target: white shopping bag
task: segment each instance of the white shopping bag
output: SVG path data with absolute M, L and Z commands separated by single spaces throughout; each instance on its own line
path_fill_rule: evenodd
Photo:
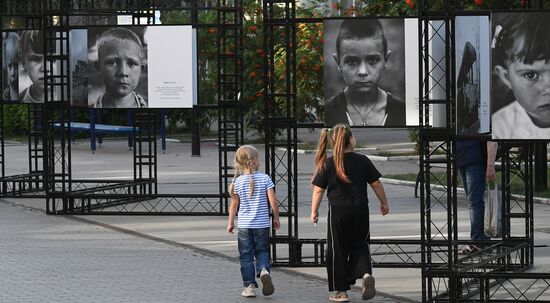
M 502 205 L 501 192 L 499 191 L 498 182 L 489 182 L 486 184 L 485 201 L 484 230 L 486 235 L 490 237 L 497 238 L 502 237 Z

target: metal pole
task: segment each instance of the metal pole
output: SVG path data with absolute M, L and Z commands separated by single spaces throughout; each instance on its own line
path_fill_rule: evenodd
M 534 183 L 535 191 L 545 191 L 547 188 L 547 141 L 535 141 L 534 147 L 535 145 L 534 170 L 534 176 L 535 174 Z
M 200 128 L 199 119 L 200 115 L 198 106 L 191 109 L 191 134 L 192 138 L 191 142 L 192 146 L 192 157 L 200 157 Z M 197 1 L 192 1 L 191 18 L 191 22 L 194 27 L 198 23 L 198 16 Z M 197 48 L 197 54 L 199 51 Z M 198 98 L 200 101 L 200 96 Z M 198 85 L 200 86 L 200 82 Z M 219 83 L 219 78 L 218 81 Z
M 200 128 L 198 116 L 198 108 L 193 108 L 191 111 L 191 121 L 192 143 L 192 156 L 195 157 L 195 156 L 199 157 L 201 156 L 200 151 Z

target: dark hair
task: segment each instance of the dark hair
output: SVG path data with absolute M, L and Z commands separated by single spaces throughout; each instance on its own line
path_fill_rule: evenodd
M 382 25 L 378 19 L 369 18 L 367 19 L 344 19 L 340 26 L 336 42 L 336 49 L 337 57 L 340 58 L 340 49 L 342 40 L 353 39 L 376 38 L 382 39 L 384 55 L 385 57 L 387 53 L 387 40 L 384 34 Z
M 20 62 L 24 63 L 25 56 L 31 49 L 35 53 L 40 54 L 44 54 L 43 36 L 42 32 L 38 30 L 26 30 L 22 32 L 21 37 L 19 41 L 19 46 Z
M 496 26 L 494 30 L 493 46 L 496 59 L 500 61 L 500 64 L 507 65 L 515 61 L 519 61 L 530 64 L 538 60 L 550 60 L 550 35 L 548 31 L 550 28 L 550 20 L 546 13 L 514 13 L 504 17 L 502 24 Z

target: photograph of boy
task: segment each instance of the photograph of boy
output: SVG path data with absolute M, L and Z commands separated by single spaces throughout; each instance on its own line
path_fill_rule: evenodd
M 523 12 L 521 13 L 494 13 L 492 19 L 493 36 L 491 46 L 493 50 L 492 62 L 493 72 L 495 76 L 492 87 L 492 139 L 525 139 L 534 140 L 538 139 L 549 140 L 550 134 L 550 35 L 548 30 L 550 26 L 550 14 L 538 12 L 534 13 Z
M 2 35 L 2 51 L 3 55 L 2 68 L 3 75 L 2 92 L 2 99 L 4 102 L 8 101 L 18 101 L 19 97 L 18 80 L 19 69 L 18 56 L 18 51 L 19 37 L 16 32 L 4 32 Z
M 489 22 L 488 16 L 457 16 L 455 20 L 455 37 L 456 81 L 457 89 L 456 91 L 457 135 L 476 135 L 489 132 L 489 124 L 490 120 L 489 105 L 490 68 L 489 57 Z
M 88 61 L 89 65 L 88 96 L 93 108 L 147 108 L 147 84 L 146 51 L 142 40 L 144 27 L 117 27 L 108 29 L 100 28 L 88 28 Z
M 44 103 L 45 88 L 44 83 L 45 70 L 44 59 L 44 42 L 42 32 L 38 30 L 25 30 L 21 32 L 19 42 L 19 62 L 22 66 L 19 76 L 19 100 L 23 103 Z
M 351 126 L 406 126 L 406 115 L 404 98 L 405 94 L 404 27 L 404 20 L 399 18 L 377 19 L 370 18 L 366 19 L 324 20 L 324 65 L 325 125 L 330 127 L 339 123 L 345 123 Z

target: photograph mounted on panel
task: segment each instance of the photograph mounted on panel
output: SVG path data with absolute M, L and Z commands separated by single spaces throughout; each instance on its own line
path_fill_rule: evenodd
M 405 98 L 410 99 L 406 84 L 405 51 L 405 18 L 350 18 L 348 19 L 328 19 L 324 21 L 324 90 L 325 124 L 330 127 L 338 123 L 345 123 L 358 127 L 375 126 L 401 127 L 407 125 Z M 412 103 L 419 101 L 413 97 Z M 415 67 L 417 75 L 419 66 Z
M 70 31 L 69 36 L 70 45 L 69 43 L 70 65 L 71 101 L 71 106 L 88 107 L 88 48 L 87 31 L 84 29 L 76 29 Z
M 45 77 L 48 73 L 56 76 L 59 65 L 59 61 L 49 62 L 44 59 L 44 41 L 42 31 L 36 30 L 17 30 L 19 31 L 2 32 L 2 51 L 3 55 L 2 66 L 3 77 L 2 90 L 2 101 L 9 103 L 44 103 L 45 97 Z M 59 94 L 49 94 L 51 98 L 58 95 Z
M 45 88 L 44 83 L 45 70 L 44 61 L 44 48 L 43 32 L 38 30 L 25 30 L 19 32 L 19 55 L 20 53 L 19 63 L 21 67 L 19 71 L 19 102 L 24 103 L 44 103 Z
M 94 27 L 71 30 L 70 50 L 72 91 L 71 106 L 85 106 L 93 108 L 191 108 L 196 102 L 196 57 L 194 31 L 191 26 L 119 26 L 115 27 Z
M 46 94 L 45 87 L 45 81 L 44 77 L 48 74 L 56 75 L 59 68 L 59 61 L 49 62 L 44 59 L 44 39 L 43 32 L 38 30 L 24 30 L 19 32 L 19 62 L 20 66 L 19 75 L 19 102 L 24 103 L 44 103 Z
M 550 12 L 512 12 L 510 13 L 493 13 L 491 21 L 492 33 L 492 40 L 491 45 L 493 53 L 492 58 L 493 77 L 492 88 L 492 126 L 491 130 L 493 139 L 511 139 L 546 140 L 550 139 L 550 41 L 548 31 L 550 27 Z
M 456 110 L 457 118 L 456 123 L 457 127 L 456 131 L 458 135 L 477 135 L 490 132 L 490 93 L 489 89 L 490 85 L 489 42 L 489 16 L 457 16 L 455 20 L 455 30 L 456 88 Z
M 19 36 L 17 32 L 2 32 L 2 71 L 3 75 L 2 80 L 2 102 L 13 102 L 19 100 L 19 51 L 18 53 L 19 45 Z
M 88 58 L 88 104 L 94 108 L 148 108 L 147 71 L 147 46 L 143 40 L 145 27 L 94 27 L 87 30 Z

